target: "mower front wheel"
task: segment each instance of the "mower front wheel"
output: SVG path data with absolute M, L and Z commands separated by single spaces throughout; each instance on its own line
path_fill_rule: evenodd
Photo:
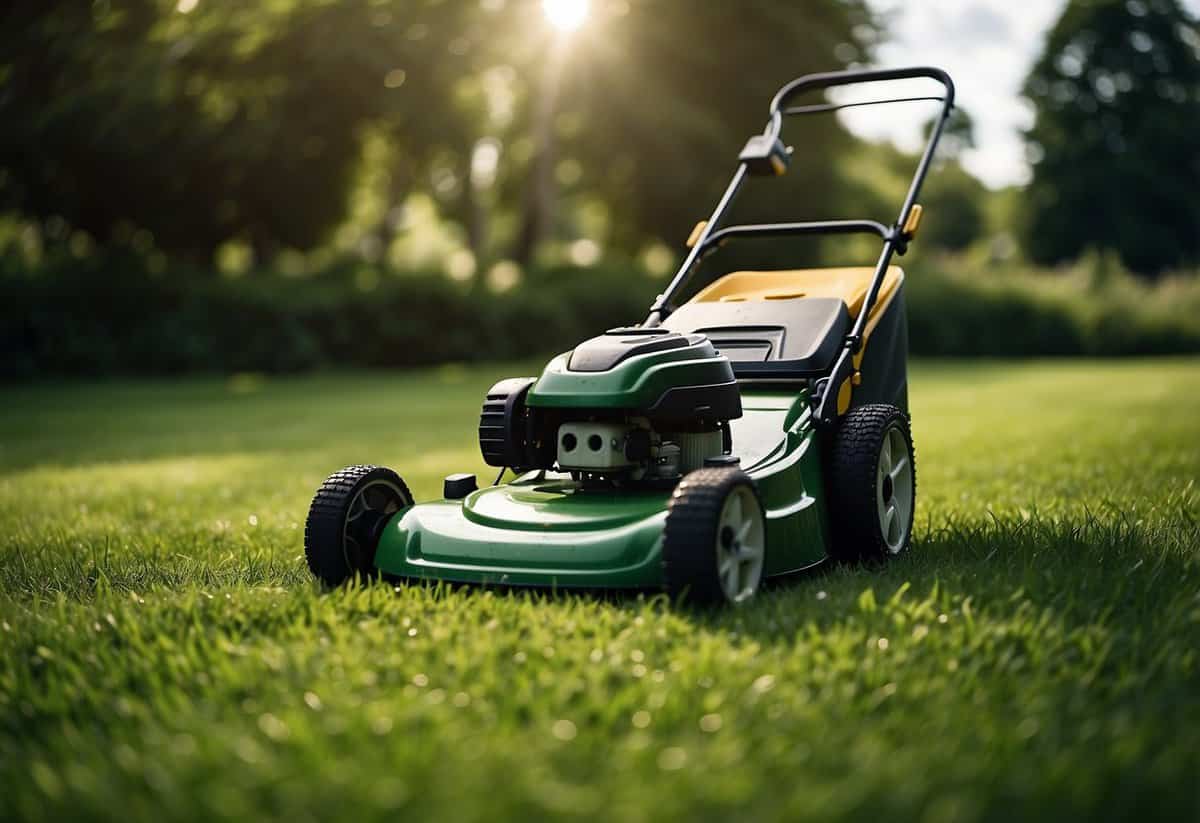
M 704 605 L 737 604 L 753 598 L 762 583 L 766 547 L 764 510 L 754 481 L 742 470 L 735 468 L 706 468 L 691 472 L 677 486 L 668 505 L 662 548 L 666 586 L 670 597 Z
M 380 534 L 395 513 L 413 504 L 412 495 L 403 480 L 391 469 L 369 465 L 349 466 L 331 475 L 320 487 L 311 503 L 305 527 L 305 554 L 309 568 L 316 577 L 328 586 L 336 586 L 356 576 L 365 578 L 375 574 L 374 557 Z

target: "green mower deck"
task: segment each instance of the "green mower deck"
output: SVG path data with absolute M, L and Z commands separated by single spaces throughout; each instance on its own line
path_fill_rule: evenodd
M 663 584 L 661 541 L 670 491 L 631 490 L 622 492 L 582 490 L 569 476 L 539 478 L 533 471 L 508 484 L 479 489 L 462 500 L 444 500 L 413 506 L 397 514 L 380 537 L 375 563 L 380 571 L 395 576 L 487 584 L 598 588 L 661 588 Z M 744 416 L 733 424 L 733 441 L 756 445 L 741 462 L 757 484 L 765 507 L 768 537 L 766 575 L 776 575 L 801 570 L 826 558 L 827 527 L 822 501 L 823 485 L 807 391 L 795 396 L 772 393 L 743 393 Z

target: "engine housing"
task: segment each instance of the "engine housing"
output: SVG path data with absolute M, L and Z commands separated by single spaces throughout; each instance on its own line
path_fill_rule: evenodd
M 538 458 L 530 467 L 568 471 L 587 481 L 646 482 L 674 481 L 687 472 L 702 467 L 707 459 L 731 452 L 729 420 L 742 416 L 740 393 L 729 362 L 703 334 L 680 334 L 661 329 L 615 329 L 553 359 L 522 397 L 528 442 L 538 444 Z
M 659 328 L 616 329 L 582 343 L 573 350 L 553 358 L 530 390 L 526 401 L 530 408 L 612 411 L 641 414 L 653 418 L 686 422 L 732 420 L 742 416 L 740 394 L 730 362 L 703 334 L 682 334 Z
M 539 378 L 513 378 L 496 383 L 489 391 L 481 413 L 479 431 L 480 450 L 487 464 L 519 471 L 535 469 L 568 471 L 587 481 L 619 482 L 673 482 L 712 458 L 732 452 L 729 420 L 742 416 L 740 393 L 730 363 L 703 334 L 681 334 L 662 329 L 615 329 L 553 359 Z

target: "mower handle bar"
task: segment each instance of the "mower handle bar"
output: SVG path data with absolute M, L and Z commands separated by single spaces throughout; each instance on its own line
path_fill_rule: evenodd
M 825 221 L 733 225 L 716 231 L 710 234 L 700 252 L 701 258 L 723 244 L 728 240 L 735 237 L 764 236 L 826 235 L 839 234 L 873 234 L 885 240 L 892 239 L 894 230 L 877 221 L 869 220 L 833 220 Z
M 945 96 L 915 96 L 909 97 L 890 98 L 877 100 L 860 101 L 838 104 L 821 104 L 797 106 L 793 106 L 780 110 L 784 116 L 826 112 L 856 107 L 894 103 L 930 101 L 936 101 L 941 102 L 945 100 Z
M 955 87 L 949 74 L 940 68 L 923 66 L 888 69 L 850 70 L 805 75 L 783 86 L 772 100 L 769 111 L 773 117 L 776 113 L 788 114 L 784 107 L 789 99 L 803 92 L 841 86 L 904 79 L 928 78 L 939 81 L 945 88 L 945 107 L 947 111 L 954 106 Z
M 749 172 L 748 163 L 742 161 L 709 219 L 704 224 L 684 261 L 669 285 L 655 300 L 643 325 L 657 327 L 671 310 L 671 302 L 703 257 L 723 242 L 734 237 L 861 233 L 876 234 L 882 238 L 883 246 L 862 306 L 831 372 L 819 389 L 815 419 L 821 425 L 830 426 L 837 420 L 837 391 L 855 372 L 854 361 L 862 350 L 866 324 L 875 304 L 893 254 L 904 254 L 912 237 L 905 229 L 954 104 L 955 88 L 949 74 L 936 67 L 916 66 L 891 69 L 849 70 L 805 75 L 783 86 L 771 101 L 768 123 L 763 133 L 770 140 L 779 140 L 784 116 L 836 110 L 847 106 L 929 99 L 939 100 L 942 104 L 939 116 L 935 119 L 895 224 L 891 228 L 870 220 L 853 220 L 743 225 L 717 229 L 719 222 L 736 197 Z M 855 104 L 825 104 L 787 108 L 788 101 L 800 93 L 840 86 L 916 78 L 928 78 L 941 82 L 946 94 L 938 98 L 898 98 Z

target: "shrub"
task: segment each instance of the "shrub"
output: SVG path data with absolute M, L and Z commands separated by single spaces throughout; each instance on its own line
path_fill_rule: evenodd
M 910 346 L 915 353 L 936 356 L 1111 356 L 1200 353 L 1200 279 L 1180 275 L 1153 286 L 1136 279 L 1111 259 L 1088 255 L 1070 267 L 1050 270 L 1013 266 L 973 264 L 961 256 L 923 263 L 914 269 L 906 284 L 910 322 Z
M 529 271 L 520 286 L 500 295 L 429 272 L 396 273 L 344 262 L 307 278 L 260 273 L 231 281 L 182 267 L 156 274 L 134 257 L 95 256 L 82 260 L 59 258 L 30 273 L 0 260 L 0 377 L 259 371 L 284 372 L 339 367 L 410 367 L 449 361 L 497 360 L 555 353 L 610 327 L 639 322 L 662 284 L 631 265 L 608 264 L 591 268 L 553 267 Z M 1149 287 L 1102 260 L 1088 258 L 1070 268 L 1051 273 L 970 264 L 964 257 L 913 265 L 907 285 L 912 353 L 931 356 L 1137 355 L 1200 352 L 1200 281 L 1179 277 Z
M 641 318 L 658 285 L 634 268 L 613 266 L 585 271 L 567 270 L 539 273 L 536 283 L 499 295 L 457 284 L 436 273 L 397 274 L 372 270 L 364 279 L 362 266 L 337 266 L 307 279 L 265 274 L 228 281 L 185 269 L 155 275 L 134 258 L 98 258 L 51 264 L 34 274 L 6 272 L 0 276 L 0 340 L 4 353 L 0 374 L 8 378 L 44 374 L 104 374 L 262 371 L 285 372 L 337 366 L 404 367 L 444 362 L 510 358 L 566 349 L 585 336 Z

